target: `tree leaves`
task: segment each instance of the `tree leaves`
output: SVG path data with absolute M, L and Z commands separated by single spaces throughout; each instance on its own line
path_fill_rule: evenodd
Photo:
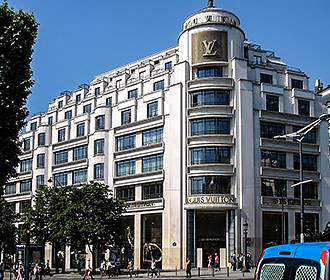
M 9 253 L 11 253 L 15 252 L 15 245 L 16 239 L 15 241 L 16 233 L 16 228 L 14 224 L 16 220 L 16 215 L 12 209 L 10 207 L 8 202 L 7 202 L 2 198 L 0 198 L 0 248 L 0 252 L 4 250 Z

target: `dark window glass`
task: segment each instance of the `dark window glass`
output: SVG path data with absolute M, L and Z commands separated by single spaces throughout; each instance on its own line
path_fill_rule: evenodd
M 77 95 L 76 96 L 76 103 L 79 103 L 81 100 L 81 95 L 79 94 Z
M 204 91 L 194 92 L 192 94 L 192 107 L 208 105 L 229 105 L 230 103 L 230 95 L 229 91 L 223 90 L 202 90 Z
M 85 124 L 83 123 L 81 123 L 77 125 L 77 137 L 81 137 L 85 135 Z
M 260 83 L 274 84 L 273 83 L 273 76 L 268 74 L 260 73 Z
M 147 104 L 147 118 L 150 118 L 158 116 L 158 102 L 156 102 L 158 101 Z
M 162 81 L 158 81 L 154 83 L 153 88 L 154 91 L 161 90 L 165 89 L 164 88 L 164 80 L 160 80 Z
M 135 98 L 138 96 L 138 91 L 139 90 L 136 89 L 128 91 L 128 99 Z
M 106 100 L 106 106 L 111 107 L 112 105 L 112 97 L 108 97 Z
M 24 180 L 20 182 L 20 192 L 22 193 L 26 192 L 30 192 L 32 188 L 32 180 Z
M 161 143 L 163 140 L 163 129 L 162 127 L 160 128 L 152 129 L 144 131 L 143 132 L 143 146 L 153 144 Z
M 105 128 L 105 116 L 103 115 L 99 116 L 98 115 L 95 119 L 95 128 L 96 130 L 100 130 Z
M 68 183 L 67 177 L 67 173 L 59 173 L 54 175 L 54 185 L 55 187 L 59 186 L 63 186 L 62 187 L 67 185 Z
M 310 171 L 317 171 L 317 157 L 318 156 L 314 155 L 303 154 L 302 156 L 303 166 L 303 170 Z M 299 154 L 294 153 L 294 169 L 298 170 L 300 169 L 300 165 Z
M 87 169 L 80 169 L 82 170 L 77 170 L 73 171 L 73 184 L 77 184 L 86 183 L 87 181 L 87 173 L 88 175 Z
M 40 187 L 45 185 L 44 175 L 40 175 L 36 177 L 36 185 L 37 189 Z
M 298 113 L 299 115 L 310 116 L 310 102 L 305 100 L 300 100 L 299 98 L 298 103 Z
M 99 96 L 101 92 L 100 89 L 100 87 L 97 87 L 97 89 L 96 87 L 94 91 L 95 95 L 95 96 Z
M 5 188 L 5 194 L 15 194 L 16 192 L 16 183 L 10 183 L 6 185 Z
M 95 164 L 94 167 L 94 179 L 104 179 L 104 164 L 102 163 L 98 163 L 100 164 Z
M 51 116 L 52 117 L 48 117 L 48 125 L 52 125 L 53 123 L 53 117 Z
M 37 168 L 45 168 L 45 154 L 38 154 L 37 157 Z
M 260 136 L 263 138 L 269 138 L 273 139 L 275 135 L 276 136 L 281 135 L 285 135 L 286 132 L 284 124 L 277 123 L 273 123 L 265 122 L 261 121 L 263 122 L 260 122 Z
M 275 197 L 286 197 L 287 195 L 287 180 L 271 179 L 262 178 L 261 183 L 261 194 L 262 196 Z
M 55 165 L 66 163 L 68 162 L 68 152 L 66 151 L 62 151 L 60 152 L 56 152 L 55 155 Z
M 63 101 L 59 101 L 58 104 L 58 108 L 62 108 L 63 106 Z
M 117 168 L 117 177 L 126 176 L 135 174 L 135 160 L 129 160 L 125 161 L 119 162 L 116 164 Z
M 65 113 L 65 119 L 72 119 L 72 111 L 71 110 L 66 112 Z
M 32 170 L 32 159 L 25 159 L 27 160 L 22 160 L 20 163 L 20 172 L 27 172 Z
M 83 113 L 90 113 L 92 108 L 91 104 L 86 104 L 88 105 L 84 105 L 83 108 Z
M 200 119 L 192 120 L 191 123 L 192 136 L 198 135 L 217 134 L 230 134 L 230 119 L 220 118 L 206 118 L 204 119 Z
M 104 139 L 97 139 L 99 140 L 95 140 L 94 143 L 94 155 L 103 155 L 104 153 Z
M 303 198 L 308 199 L 318 199 L 318 184 L 313 182 L 309 182 L 311 183 L 303 184 Z M 294 187 L 294 197 L 298 199 L 300 199 L 300 185 Z M 296 181 L 295 183 L 297 183 Z
M 39 133 L 38 136 L 38 146 L 44 146 L 45 144 L 45 135 L 46 137 L 45 133 Z
M 163 156 L 162 154 L 160 155 L 156 155 L 144 157 L 142 159 L 142 173 L 151 172 L 161 170 L 163 169 Z
M 317 129 L 313 129 L 308 133 L 306 134 L 303 140 L 303 142 L 307 143 L 316 144 L 317 142 Z M 299 130 L 303 128 L 304 127 L 300 127 L 294 126 L 293 128 L 293 132 L 297 132 Z
M 169 62 L 165 63 L 165 70 L 168 71 L 172 70 L 172 62 Z
M 303 82 L 302 80 L 292 79 L 291 80 L 291 87 L 294 88 L 299 89 L 303 89 Z
M 319 214 L 308 213 L 304 213 L 303 217 L 304 221 L 304 228 L 305 238 L 305 242 L 314 242 L 316 241 L 309 239 L 313 236 L 310 235 L 313 234 L 312 235 L 319 232 Z M 296 239 L 299 240 L 300 238 L 300 224 L 301 220 L 300 217 L 300 213 L 295 213 L 295 229 Z
M 277 96 L 271 95 L 267 95 L 266 98 L 266 110 L 273 111 L 274 111 L 278 112 L 279 110 L 279 97 Z
M 119 188 L 116 188 L 116 198 L 120 200 L 127 201 L 134 201 L 135 199 L 135 187 L 123 187 Z
M 131 123 L 131 109 L 127 110 L 122 112 L 122 125 L 126 124 Z
M 24 213 L 30 209 L 31 207 L 31 200 L 25 200 L 27 201 L 23 201 L 19 202 L 19 213 Z
M 156 65 L 157 65 L 161 62 L 158 60 L 157 60 L 153 63 Z
M 192 165 L 205 164 L 230 164 L 230 147 L 202 147 L 200 148 L 195 148 L 191 149 Z
M 37 122 L 34 122 L 30 124 L 30 129 L 31 131 L 35 131 L 37 128 Z
M 280 168 L 286 168 L 286 154 L 285 152 L 271 151 L 261 151 L 261 165 L 265 167 Z
M 198 78 L 215 77 L 222 77 L 223 75 L 223 68 L 221 67 L 202 67 L 204 68 L 199 68 L 197 71 L 197 76 Z
M 142 199 L 147 200 L 145 199 L 150 199 L 159 198 L 163 197 L 163 182 L 156 182 L 152 183 L 144 184 L 142 186 Z
M 191 178 L 191 194 L 193 195 L 210 194 L 231 194 L 231 177 L 223 176 L 201 176 L 199 177 L 195 177 Z
M 136 135 L 134 134 L 130 134 L 132 135 L 128 135 L 122 136 L 117 138 L 117 151 L 120 151 L 135 148 Z
M 58 130 L 58 142 L 62 142 L 65 141 L 65 129 L 62 129 Z
M 28 151 L 31 150 L 31 139 L 29 138 L 25 139 L 23 141 L 23 149 L 24 151 Z
M 86 159 L 88 156 L 88 147 L 87 145 L 85 146 L 77 147 L 73 149 L 73 159 L 74 161 Z

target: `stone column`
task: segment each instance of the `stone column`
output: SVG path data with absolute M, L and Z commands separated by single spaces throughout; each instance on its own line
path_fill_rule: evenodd
M 136 214 L 134 217 L 134 266 L 140 269 L 142 264 L 141 255 L 141 249 L 142 251 L 141 244 L 141 214 Z

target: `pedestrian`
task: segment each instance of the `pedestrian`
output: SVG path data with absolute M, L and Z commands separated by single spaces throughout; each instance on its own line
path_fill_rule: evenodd
M 107 270 L 108 278 L 113 277 L 114 277 L 114 275 L 115 263 L 111 260 L 109 258 L 108 262 L 108 266 Z
M 209 255 L 208 258 L 208 271 L 210 271 L 212 267 L 212 255 Z
M 4 280 L 5 266 L 2 260 L 0 263 L 0 280 Z
M 215 253 L 215 267 L 216 271 L 220 271 L 220 266 L 219 257 L 217 253 Z
M 90 265 L 88 265 L 88 267 L 85 271 L 85 273 L 83 279 L 84 280 L 87 278 L 85 277 L 90 277 L 91 280 L 93 280 L 94 279 L 92 273 L 92 269 Z
M 17 280 L 24 280 L 24 271 L 23 266 L 21 263 L 18 265 L 17 272 Z
M 246 264 L 247 269 L 250 269 L 252 266 L 252 258 L 250 253 L 247 253 Z
M 186 264 L 186 278 L 191 278 L 191 267 L 192 269 L 191 265 L 191 261 L 189 257 L 187 257 Z
M 127 267 L 130 278 L 132 278 L 134 271 L 134 264 L 132 260 L 130 258 L 128 261 L 128 265 Z
M 50 277 L 51 271 L 50 266 L 50 262 L 51 261 L 47 260 L 45 270 L 45 275 L 49 275 Z
M 238 259 L 238 268 L 239 270 L 243 270 L 244 257 L 243 254 L 239 254 Z
M 231 255 L 231 260 L 232 270 L 235 271 L 236 271 L 236 269 L 237 261 L 236 256 L 234 252 L 232 256 Z
M 153 256 L 151 261 L 147 261 L 145 262 L 150 262 L 151 276 L 152 278 L 154 274 L 157 278 L 158 276 L 156 271 L 157 263 L 161 261 L 161 259 L 160 257 L 157 261 Z

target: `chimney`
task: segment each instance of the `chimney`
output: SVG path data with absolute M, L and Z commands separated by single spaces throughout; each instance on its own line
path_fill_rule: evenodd
M 318 93 L 322 91 L 323 89 L 323 84 L 322 84 L 320 79 L 319 79 L 315 81 L 315 93 Z

